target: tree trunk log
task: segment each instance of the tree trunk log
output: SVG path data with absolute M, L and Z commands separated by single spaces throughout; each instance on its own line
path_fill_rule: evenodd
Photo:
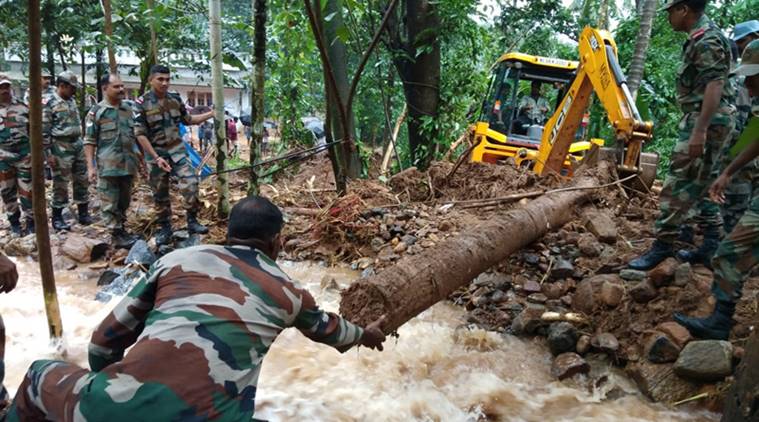
M 735 381 L 729 391 L 725 403 L 724 411 L 722 419 L 723 422 L 754 422 L 759 421 L 759 334 L 754 332 L 745 347 L 745 354 L 736 371 Z
M 216 137 L 216 152 L 217 190 L 218 194 L 217 213 L 220 218 L 226 218 L 229 213 L 229 185 L 227 175 L 222 173 L 225 169 L 228 151 L 227 146 L 226 127 L 224 103 L 224 91 L 221 28 L 221 9 L 220 0 L 209 0 L 209 13 L 210 53 L 212 64 L 211 68 L 212 78 L 212 98 L 214 110 L 214 126 Z
M 544 235 L 550 230 L 557 229 L 567 223 L 573 216 L 573 211 L 594 195 L 595 190 L 589 189 L 611 180 L 611 166 L 606 162 L 601 162 L 597 168 L 576 177 L 571 186 L 585 189 L 547 194 L 531 202 L 523 208 L 514 209 L 495 219 L 486 222 L 417 255 L 407 257 L 378 275 L 357 281 L 341 294 L 340 314 L 363 327 L 385 314 L 387 320 L 383 327 L 386 332 L 393 331 L 437 302 L 446 298 L 455 290 L 469 283 L 480 274 Z

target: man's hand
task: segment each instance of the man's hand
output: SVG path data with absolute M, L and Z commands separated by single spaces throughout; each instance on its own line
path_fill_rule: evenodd
M 159 168 L 160 168 L 166 172 L 171 172 L 171 167 L 169 163 L 162 157 L 158 157 L 155 161 Z
M 93 184 L 97 182 L 97 172 L 93 165 L 88 165 L 88 178 L 89 182 Z
M 14 289 L 17 283 L 18 277 L 17 269 L 14 263 L 8 258 L 4 255 L 0 254 L 0 293 L 7 293 Z
M 694 129 L 691 134 L 688 142 L 689 150 L 688 152 L 691 159 L 696 159 L 704 155 L 704 147 L 706 140 L 706 136 L 707 134 L 705 130 L 700 130 Z
M 714 181 L 709 190 L 709 195 L 712 200 L 717 203 L 722 204 L 725 202 L 725 197 L 724 192 L 726 188 L 729 183 L 730 178 L 725 171 Z
M 379 319 L 365 327 L 360 344 L 371 349 L 375 349 L 382 351 L 384 346 L 381 344 L 385 341 L 386 337 L 381 328 L 386 319 L 385 315 L 379 318 Z

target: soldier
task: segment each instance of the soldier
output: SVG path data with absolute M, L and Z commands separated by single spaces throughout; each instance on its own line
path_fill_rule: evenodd
M 343 353 L 358 344 L 381 350 L 385 336 L 380 328 L 384 317 L 363 329 L 336 315 L 321 310 L 310 293 L 282 272 L 275 261 L 281 246 L 280 233 L 284 220 L 279 209 L 265 198 L 250 197 L 240 201 L 231 211 L 227 235 L 227 246 L 203 245 L 177 250 L 164 256 L 153 264 L 146 275 L 94 332 L 89 349 L 90 372 L 66 362 L 45 360 L 34 362 L 17 393 L 7 421 L 79 421 L 130 420 L 183 421 L 206 420 L 249 421 L 253 416 L 258 378 L 265 355 L 280 332 L 289 327 L 296 327 L 311 340 L 329 345 Z
M 62 213 L 64 207 L 69 206 L 68 185 L 71 180 L 73 186 L 73 199 L 78 208 L 78 222 L 83 225 L 88 225 L 92 223 L 88 208 L 88 189 L 87 170 L 81 137 L 81 124 L 77 105 L 74 98 L 75 90 L 80 87 L 75 74 L 69 71 L 65 71 L 58 75 L 56 92 L 51 96 L 43 99 L 43 142 L 48 164 L 53 172 L 52 226 L 56 231 L 65 230 L 70 230 L 70 226 L 64 221 Z
M 125 232 L 124 225 L 130 202 L 133 182 L 140 160 L 136 152 L 137 144 L 134 134 L 134 114 L 133 103 L 124 99 L 124 84 L 118 75 L 110 74 L 104 76 L 98 83 L 105 99 L 91 108 L 86 119 L 86 130 L 84 144 L 89 182 L 97 185 L 101 204 L 102 222 L 111 231 L 114 247 L 130 249 L 137 239 Z M 97 161 L 97 170 L 93 163 Z
M 0 293 L 7 293 L 13 290 L 17 283 L 18 277 L 18 273 L 15 265 L 12 261 L 2 254 L 0 254 Z M 4 374 L 5 331 L 4 323 L 0 315 L 0 419 L 1 421 L 9 402 L 8 394 L 3 384 Z
M 703 243 L 696 252 L 704 257 L 711 257 L 719 244 L 721 220 L 719 206 L 711 201 L 702 201 L 708 187 L 715 177 L 713 170 L 722 148 L 734 127 L 734 108 L 728 101 L 733 94 L 732 86 L 728 81 L 731 64 L 731 48 L 728 40 L 721 31 L 704 13 L 707 0 L 669 0 L 662 9 L 667 10 L 670 24 L 674 30 L 688 33 L 688 38 L 683 48 L 682 58 L 683 62 L 679 69 L 677 84 L 678 102 L 683 113 L 679 126 L 679 138 L 672 152 L 671 163 L 660 197 L 660 214 L 654 226 L 656 239 L 652 246 L 640 257 L 629 262 L 629 268 L 641 270 L 651 269 L 668 257 L 673 255 L 673 243 L 677 239 L 680 226 L 693 216 L 698 204 L 704 238 Z
M 178 178 L 179 189 L 184 199 L 187 222 L 187 228 L 190 233 L 207 233 L 208 229 L 197 221 L 197 213 L 200 207 L 198 195 L 198 179 L 193 173 L 191 164 L 179 133 L 179 122 L 188 125 L 197 125 L 212 117 L 213 111 L 193 116 L 189 115 L 179 94 L 169 90 L 170 78 L 169 68 L 162 65 L 154 65 L 150 71 L 149 82 L 152 89 L 136 100 L 136 118 L 135 133 L 140 144 L 146 154 L 149 165 L 149 180 L 153 191 L 157 214 L 157 222 L 161 226 L 156 236 L 156 244 L 168 244 L 172 237 L 171 216 L 171 203 L 169 194 L 170 178 L 172 174 Z
M 706 318 L 691 318 L 675 313 L 675 321 L 687 328 L 694 337 L 710 339 L 727 340 L 733 324 L 732 320 L 736 305 L 742 295 L 743 282 L 759 262 L 759 189 L 754 185 L 753 196 L 749 208 L 743 215 L 734 229 L 720 244 L 712 262 L 714 270 L 714 280 L 712 286 L 712 292 L 717 302 L 712 315 Z M 759 139 L 755 139 L 750 145 L 735 158 L 710 188 L 710 195 L 716 202 L 725 202 L 725 190 L 733 176 L 743 167 L 759 155 Z M 742 57 L 741 65 L 736 69 L 736 73 L 745 77 L 745 85 L 753 98 L 759 97 L 759 40 L 754 40 L 746 47 Z M 759 106 L 754 106 L 752 110 L 754 115 L 759 116 Z M 754 175 L 759 175 L 759 170 L 755 166 L 752 170 Z
M 519 105 L 519 113 L 527 118 L 529 124 L 536 124 L 541 125 L 545 123 L 547 114 L 550 109 L 548 101 L 541 96 L 541 83 L 538 81 L 532 81 L 531 86 L 531 92 L 529 96 L 526 96 L 521 99 Z
M 41 71 L 41 97 L 43 100 L 47 97 L 53 95 L 55 92 L 55 88 L 51 84 L 52 80 L 52 76 L 48 70 L 43 68 Z M 30 93 L 30 89 L 27 89 L 24 96 L 24 103 L 29 104 Z
M 11 80 L 5 75 L 0 75 L 0 193 L 2 197 L 12 233 L 17 236 L 34 232 L 34 223 L 32 211 L 32 198 L 30 144 L 28 136 L 28 109 L 26 105 L 13 97 Z M 20 220 L 21 213 L 17 199 L 20 195 L 21 208 L 25 217 L 26 227 L 23 231 Z

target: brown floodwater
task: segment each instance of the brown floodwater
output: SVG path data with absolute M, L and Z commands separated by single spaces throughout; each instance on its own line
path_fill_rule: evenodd
M 311 342 L 295 330 L 287 330 L 277 339 L 264 361 L 257 396 L 256 417 L 273 421 L 578 421 L 718 421 L 718 415 L 688 407 L 671 410 L 642 398 L 632 383 L 619 372 L 600 363 L 594 364 L 594 372 L 607 372 L 609 381 L 597 388 L 589 388 L 590 380 L 583 378 L 562 382 L 555 381 L 550 375 L 551 355 L 539 340 L 528 340 L 466 327 L 464 310 L 446 303 L 439 303 L 402 327 L 397 338 L 389 338 L 382 353 L 361 348 L 341 354 L 328 347 Z M 13 395 L 31 361 L 42 358 L 61 358 L 86 366 L 86 351 L 91 331 L 115 304 L 116 300 L 104 304 L 94 300 L 97 273 L 87 269 L 56 273 L 64 331 L 63 344 L 51 345 L 49 341 L 39 273 L 35 262 L 17 259 L 20 272 L 19 286 L 9 294 L 0 296 L 0 310 L 7 328 L 6 369 L 5 385 Z M 328 268 L 318 264 L 284 262 L 281 267 L 293 278 L 301 281 L 325 309 L 335 311 L 339 302 L 338 288 L 345 288 L 358 274 L 346 268 Z

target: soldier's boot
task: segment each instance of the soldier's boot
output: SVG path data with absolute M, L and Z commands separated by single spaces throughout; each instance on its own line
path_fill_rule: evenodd
M 195 214 L 191 212 L 187 212 L 187 229 L 189 233 L 194 234 L 192 233 L 199 234 L 204 234 L 208 233 L 208 228 L 198 222 Z
M 719 245 L 720 241 L 718 231 L 709 231 L 704 234 L 703 242 L 697 249 L 693 250 L 682 249 L 677 252 L 676 257 L 681 261 L 693 264 L 701 263 L 711 270 L 711 260 Z
M 22 229 L 20 221 L 20 213 L 21 212 L 17 211 L 13 214 L 8 216 L 8 218 L 10 225 L 10 230 L 14 237 L 18 237 L 22 236 Z
M 25 230 L 24 235 L 27 235 L 35 233 L 35 223 L 33 218 L 28 216 L 25 220 Z
M 653 268 L 663 261 L 667 258 L 673 256 L 673 248 L 671 243 L 667 243 L 657 239 L 645 253 L 639 257 L 629 262 L 628 267 L 632 269 L 646 271 Z
M 78 204 L 78 220 L 79 224 L 86 226 L 91 225 L 93 222 L 88 210 L 88 204 Z
M 728 340 L 733 323 L 732 318 L 734 314 L 736 305 L 734 303 L 722 300 L 718 300 L 712 314 L 705 318 L 698 318 L 690 317 L 677 313 L 674 316 L 674 320 L 679 324 L 687 329 L 694 337 L 702 339 L 724 340 Z
M 694 243 L 694 229 L 690 224 L 685 224 L 680 227 L 679 235 L 677 240 L 680 242 L 692 244 Z
M 56 231 L 61 231 L 63 230 L 68 231 L 72 228 L 64 221 L 62 213 L 63 213 L 63 208 L 52 208 L 52 219 L 51 217 L 53 229 Z
M 164 222 L 166 223 L 161 223 L 161 227 L 155 235 L 155 240 L 157 245 L 166 245 L 170 244 L 173 235 L 172 230 L 171 224 L 168 222 Z
M 130 235 L 122 229 L 114 229 L 112 233 L 112 240 L 115 248 L 120 249 L 130 249 L 138 239 L 134 236 Z

